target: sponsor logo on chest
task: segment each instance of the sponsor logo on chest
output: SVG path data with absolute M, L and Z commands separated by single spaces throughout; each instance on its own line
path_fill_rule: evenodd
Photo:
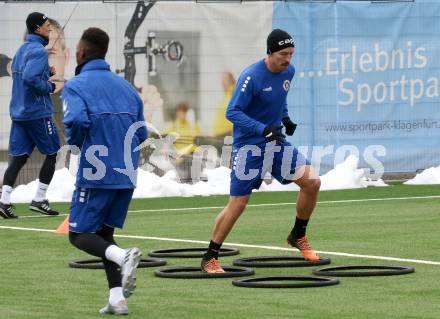
M 289 91 L 290 86 L 290 82 L 289 80 L 285 80 L 283 83 L 283 88 L 286 92 Z
M 288 92 L 290 88 L 290 82 L 289 80 L 285 80 L 282 85 L 282 89 L 283 88 L 285 92 Z M 270 85 L 266 87 L 263 87 L 262 91 L 265 92 L 271 92 L 273 91 L 273 87 Z

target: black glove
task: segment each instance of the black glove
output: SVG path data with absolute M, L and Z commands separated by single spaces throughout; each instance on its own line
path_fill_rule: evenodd
M 276 144 L 280 144 L 284 141 L 285 135 L 284 136 L 281 132 L 282 127 L 281 126 L 277 127 L 273 126 L 266 126 L 263 132 L 263 136 L 265 137 L 267 142 L 277 141 L 276 142 Z
M 297 125 L 296 123 L 292 122 L 290 118 L 288 117 L 286 117 L 282 119 L 282 122 L 285 128 L 285 133 L 290 136 L 292 136 L 294 133 L 296 129 Z

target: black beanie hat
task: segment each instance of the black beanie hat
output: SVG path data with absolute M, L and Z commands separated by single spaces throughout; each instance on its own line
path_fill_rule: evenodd
M 267 39 L 267 54 L 271 54 L 273 53 L 281 50 L 288 47 L 295 47 L 293 39 L 286 31 L 279 29 L 274 29 L 269 35 Z
M 48 20 L 48 17 L 45 15 L 41 13 L 37 12 L 34 12 L 29 14 L 26 20 L 26 25 L 29 33 L 33 33 L 40 27 Z

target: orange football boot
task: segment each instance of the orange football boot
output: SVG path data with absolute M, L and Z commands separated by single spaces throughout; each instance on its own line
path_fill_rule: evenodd
M 218 260 L 214 258 L 212 258 L 208 260 L 202 260 L 201 265 L 201 269 L 203 272 L 210 273 L 223 273 L 225 272 L 221 266 Z
M 287 238 L 287 241 L 289 245 L 298 249 L 305 260 L 309 261 L 314 262 L 318 261 L 320 259 L 318 255 L 316 253 L 311 247 L 308 240 L 307 236 L 303 236 L 295 241 L 290 233 Z

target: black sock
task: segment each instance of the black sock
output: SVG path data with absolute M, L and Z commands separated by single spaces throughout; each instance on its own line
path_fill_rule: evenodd
M 220 248 L 222 244 L 215 243 L 215 242 L 211 240 L 207 251 L 204 255 L 203 258 L 205 260 L 209 260 L 213 258 L 218 259 L 218 256 Z
M 304 220 L 297 217 L 296 216 L 295 224 L 292 230 L 291 229 L 291 234 L 294 240 L 296 240 L 305 236 L 306 232 L 307 225 L 309 220 Z

